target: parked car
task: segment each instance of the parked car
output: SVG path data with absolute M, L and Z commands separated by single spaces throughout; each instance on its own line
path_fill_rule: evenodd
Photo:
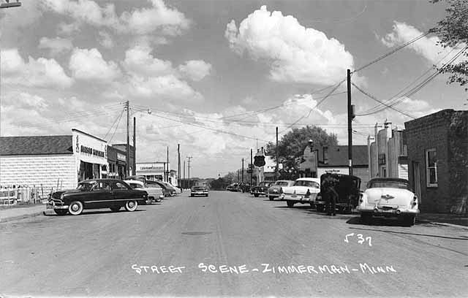
M 238 183 L 233 183 L 228 186 L 226 188 L 227 191 L 237 192 L 241 191 L 240 187 Z
M 170 192 L 170 196 L 174 196 L 178 193 L 175 187 L 174 186 L 167 182 L 159 181 L 160 183 L 164 184 L 167 189 L 169 189 Z
M 242 191 L 243 193 L 247 192 L 250 192 L 251 187 L 249 183 L 242 183 L 239 185 L 240 191 Z
M 160 181 L 156 181 L 148 180 L 147 181 L 148 186 L 153 186 L 157 185 L 162 188 L 163 193 L 164 197 L 171 197 L 175 195 L 175 190 L 171 188 L 170 188 L 165 184 Z
M 204 186 L 192 186 L 190 195 L 191 197 L 198 196 L 203 196 L 208 197 L 208 188 Z
M 256 197 L 260 197 L 258 196 L 262 195 L 266 196 L 267 194 L 268 188 L 274 183 L 272 182 L 268 182 L 265 181 L 261 182 L 256 186 L 251 187 L 251 194 L 255 196 Z
M 360 191 L 361 179 L 358 177 L 350 175 L 333 173 L 326 173 L 320 176 L 321 185 L 320 186 L 320 192 L 317 197 L 315 203 L 316 208 L 318 212 L 322 212 L 326 210 L 327 200 L 326 195 L 327 191 L 326 186 L 324 182 L 328 177 L 334 178 L 336 182 L 335 189 L 338 194 L 338 198 L 336 200 L 336 208 L 338 212 L 350 212 L 357 207 L 358 202 L 360 195 Z
M 133 189 L 124 181 L 116 179 L 91 179 L 80 182 L 76 189 L 59 191 L 53 193 L 50 197 L 45 209 L 53 209 L 56 214 L 63 215 L 69 213 L 73 215 L 78 215 L 82 213 L 84 209 L 90 209 L 109 208 L 114 212 L 118 211 L 123 207 L 128 211 L 135 211 L 139 204 L 145 204 L 148 197 L 147 191 Z
M 137 189 L 146 191 L 148 195 L 148 199 L 147 203 L 150 204 L 153 202 L 157 202 L 161 201 L 164 197 L 163 191 L 161 187 L 159 185 L 151 184 L 137 180 L 126 180 L 124 181 L 134 189 Z
M 289 187 L 293 185 L 294 183 L 294 181 L 290 180 L 278 180 L 268 188 L 267 193 L 268 196 L 270 200 L 274 200 L 275 198 L 279 198 L 282 191 L 282 187 Z
M 280 199 L 285 200 L 288 207 L 293 207 L 296 203 L 309 204 L 313 207 L 315 206 L 315 201 L 317 196 L 320 191 L 320 178 L 300 178 L 295 181 L 293 185 L 289 187 L 282 187 L 283 192 L 280 196 Z
M 362 222 L 369 223 L 374 216 L 378 216 L 398 218 L 402 219 L 404 224 L 408 226 L 411 226 L 415 224 L 417 214 L 419 214 L 418 203 L 418 199 L 411 189 L 408 180 L 397 178 L 373 178 L 368 182 L 367 187 L 361 198 L 357 208 L 360 214 Z

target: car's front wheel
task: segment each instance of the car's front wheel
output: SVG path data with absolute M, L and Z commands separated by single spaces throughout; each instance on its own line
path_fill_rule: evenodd
M 259 197 L 259 194 L 254 194 L 254 197 Z
M 83 207 L 83 203 L 80 201 L 73 201 L 69 206 L 68 211 L 70 214 L 75 215 L 80 215 L 82 212 L 84 208 Z
M 132 212 L 136 210 L 138 206 L 138 205 L 137 201 L 133 200 L 129 200 L 131 201 L 127 201 L 125 205 L 125 209 L 130 212 Z
M 274 197 L 273 196 L 269 196 L 269 200 L 272 201 L 274 200 Z
M 324 206 L 321 204 L 320 204 L 316 206 L 317 212 L 323 212 L 324 210 Z
M 287 201 L 287 205 L 290 209 L 291 208 L 293 207 L 295 203 L 291 201 Z

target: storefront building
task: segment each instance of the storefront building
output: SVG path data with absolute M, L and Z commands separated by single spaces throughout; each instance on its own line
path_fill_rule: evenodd
M 16 185 L 40 186 L 47 191 L 59 189 L 76 188 L 78 181 L 90 178 L 102 178 L 108 176 L 107 145 L 106 141 L 79 130 L 73 129 L 71 135 L 45 136 L 17 136 L 0 138 L 0 186 L 4 187 Z
M 468 111 L 458 111 L 447 109 L 430 115 L 406 122 L 405 127 L 405 138 L 408 151 L 409 179 L 420 201 L 420 209 L 425 212 L 435 212 L 465 214 L 468 194 Z
M 156 180 L 161 180 L 161 181 L 165 180 L 166 163 L 164 162 L 142 162 L 140 163 L 136 163 L 136 175 L 141 175 L 145 177 L 146 179 L 155 181 Z
M 126 173 L 127 167 L 126 156 L 125 151 L 123 151 L 113 146 L 108 146 L 108 156 L 109 170 L 108 177 L 110 178 L 114 178 L 123 180 L 127 176 Z

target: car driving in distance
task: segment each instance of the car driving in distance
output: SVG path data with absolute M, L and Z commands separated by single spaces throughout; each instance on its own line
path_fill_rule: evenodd
M 84 209 L 92 209 L 109 208 L 114 212 L 118 211 L 123 207 L 128 211 L 135 211 L 139 204 L 144 205 L 149 196 L 146 191 L 134 189 L 122 180 L 114 179 L 89 179 L 79 183 L 76 189 L 57 191 L 52 193 L 46 205 L 46 209 L 52 209 L 58 215 L 64 215 L 68 213 L 75 215 L 80 215 Z
M 362 223 L 370 223 L 374 216 L 400 218 L 406 226 L 411 226 L 415 224 L 417 214 L 419 214 L 418 199 L 411 189 L 408 180 L 399 178 L 373 178 L 368 182 L 365 190 L 360 199 L 357 209 L 360 214 Z
M 208 188 L 205 186 L 192 186 L 190 195 L 191 197 L 198 196 L 203 196 L 208 197 Z
M 263 181 L 264 182 L 260 182 L 257 186 L 253 186 L 251 189 L 250 193 L 256 197 L 258 197 L 261 195 L 267 195 L 268 188 L 273 184 L 273 182 L 269 182 Z
M 286 201 L 288 207 L 293 207 L 297 203 L 306 204 L 310 204 L 313 208 L 315 205 L 315 201 L 317 196 L 320 191 L 320 178 L 310 178 L 307 177 L 303 178 L 299 178 L 295 181 L 293 185 L 289 187 L 282 187 L 282 193 L 279 198 Z
M 147 192 L 148 196 L 148 199 L 147 203 L 150 204 L 153 202 L 160 202 L 164 197 L 163 191 L 161 187 L 158 185 L 150 184 L 146 184 L 148 183 L 138 180 L 123 180 L 134 189 L 142 190 Z
M 275 182 L 268 188 L 267 193 L 269 200 L 274 200 L 275 198 L 279 198 L 282 191 L 282 187 L 289 187 L 293 185 L 295 181 L 291 180 L 278 180 Z
M 233 183 L 229 185 L 226 188 L 227 191 L 237 192 L 241 191 L 240 186 L 238 183 Z

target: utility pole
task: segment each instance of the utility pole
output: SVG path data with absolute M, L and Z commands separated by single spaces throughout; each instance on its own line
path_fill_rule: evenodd
M 190 178 L 190 172 L 191 164 L 190 166 L 191 160 L 193 157 L 189 156 L 188 158 L 187 156 L 188 162 L 188 174 L 189 188 L 191 187 Z
M 178 173 L 177 171 L 178 180 L 180 180 L 181 174 L 181 168 L 180 153 L 180 144 L 178 144 Z M 178 186 L 180 186 L 179 181 L 178 182 Z
M 250 155 L 251 159 L 250 158 L 251 162 L 249 167 L 251 167 L 250 180 L 250 185 L 252 188 L 253 184 L 253 168 L 254 170 L 253 163 L 253 149 L 251 149 L 251 157 Z
M 352 121 L 354 117 L 354 107 L 351 103 L 351 76 L 350 69 L 347 69 L 347 89 L 348 101 L 347 105 L 348 113 L 348 148 L 349 170 L 349 175 L 353 175 L 353 165 L 352 146 L 353 148 L 352 141 Z
M 169 182 L 169 176 L 170 172 L 169 165 L 169 146 L 167 146 L 167 156 L 166 160 L 167 166 L 167 177 L 166 182 Z
M 133 142 L 134 152 L 133 156 L 134 156 L 133 160 L 133 164 L 132 175 L 136 175 L 136 117 L 133 118 L 134 122 L 133 129 L 134 127 L 133 136 Z
M 278 127 L 276 127 L 276 160 L 275 177 L 275 182 L 278 178 L 279 163 L 278 158 Z
M 244 158 L 242 158 L 242 185 L 244 182 Z
M 126 176 L 127 178 L 130 174 L 129 170 L 130 166 L 130 150 L 129 131 L 129 122 L 130 120 L 129 101 L 126 101 L 125 107 L 127 112 L 127 134 L 126 153 L 126 165 L 127 163 L 126 170 Z

